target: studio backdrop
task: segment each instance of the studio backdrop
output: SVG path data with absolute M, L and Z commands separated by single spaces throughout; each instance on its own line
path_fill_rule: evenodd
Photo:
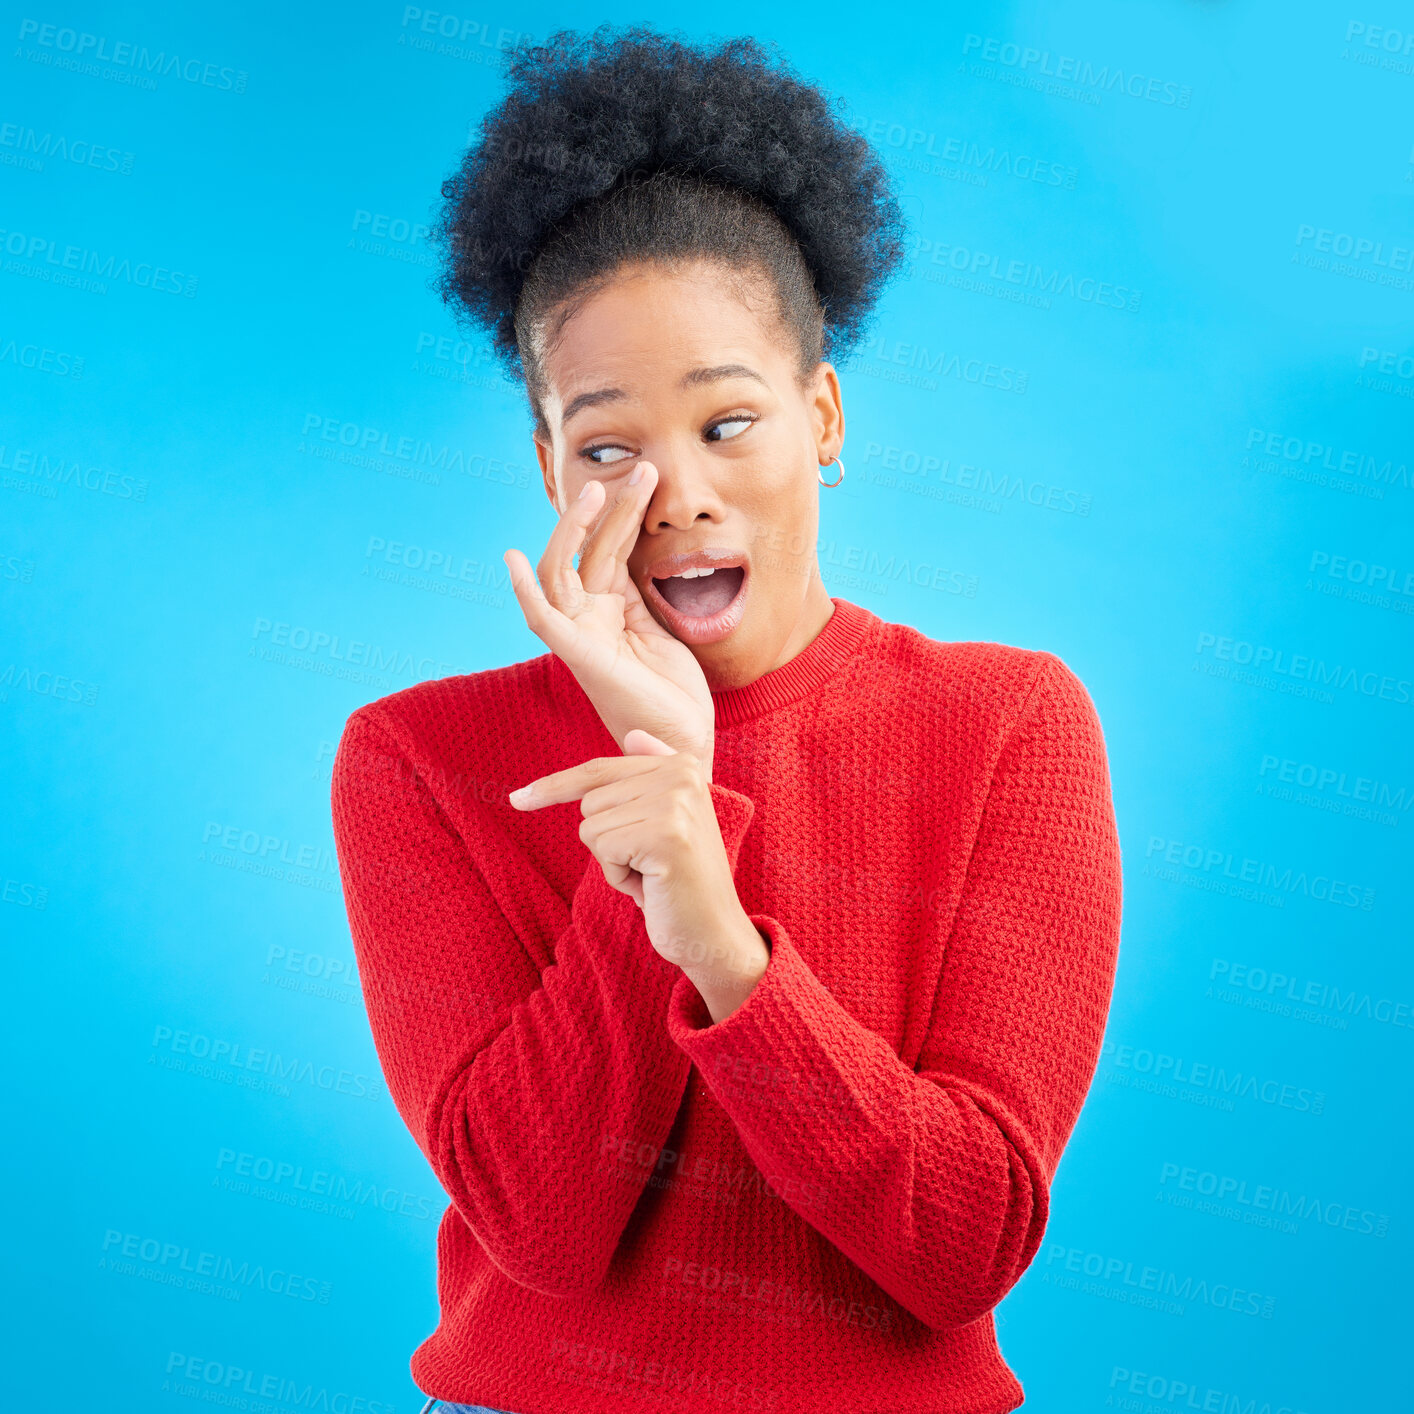
M 843 360 L 846 483 L 821 494 L 820 560 L 829 592 L 942 640 L 992 640 L 1057 653 L 1087 685 L 1105 730 L 1124 857 L 1124 933 L 1110 1025 L 1089 1099 L 1057 1174 L 1044 1244 L 996 1315 L 1000 1346 L 1037 1410 L 1393 1410 L 1405 1398 L 1408 1329 L 1414 668 L 1414 14 L 1389 0 L 1346 6 L 1172 2 L 1158 5 L 720 6 L 687 17 L 693 38 L 753 32 L 836 95 L 891 168 L 909 226 L 908 258 L 864 340 Z M 448 1201 L 388 1098 L 362 1003 L 330 826 L 330 766 L 345 719 L 358 705 L 416 683 L 538 656 L 500 558 L 508 546 L 537 558 L 552 525 L 520 392 L 432 292 L 437 192 L 500 90 L 503 53 L 563 28 L 678 17 L 534 2 L 442 11 L 395 3 L 229 7 L 73 3 L 6 8 L 0 131 L 0 721 L 6 764 L 0 903 L 7 985 L 7 1407 L 408 1414 L 421 1406 L 407 1359 L 436 1324 L 434 1232 Z

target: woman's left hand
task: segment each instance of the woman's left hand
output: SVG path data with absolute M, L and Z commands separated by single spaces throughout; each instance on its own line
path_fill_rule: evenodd
M 633 897 L 641 909 L 653 949 L 689 974 L 717 1020 L 741 1002 L 764 971 L 769 955 L 766 943 L 740 905 L 703 765 L 691 754 L 678 752 L 637 727 L 626 735 L 624 756 L 597 758 L 538 779 L 509 796 L 514 807 L 524 810 L 577 800 L 581 802 L 580 838 L 596 858 L 610 886 Z

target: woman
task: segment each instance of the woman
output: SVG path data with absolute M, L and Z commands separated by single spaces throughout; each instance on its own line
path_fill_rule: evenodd
M 999 1353 L 991 1313 L 1034 1258 L 1047 1222 L 1049 1186 L 1096 1066 L 1118 954 L 1121 869 L 1103 736 L 1087 691 L 1058 656 L 991 643 L 936 641 L 825 591 L 815 556 L 819 486 L 839 485 L 845 424 L 839 378 L 825 356 L 853 340 L 902 252 L 897 210 L 878 158 L 814 90 L 748 40 L 695 50 L 645 30 L 600 31 L 515 55 L 510 90 L 445 190 L 446 295 L 487 328 L 528 391 L 535 447 L 558 521 L 535 571 L 518 550 L 506 553 L 519 609 L 550 652 L 506 667 L 419 684 L 351 715 L 336 758 L 332 802 L 345 895 L 373 1035 L 395 1103 L 451 1200 L 438 1233 L 439 1326 L 411 1358 L 429 1407 L 538 1413 L 735 1408 L 990 1414 L 1018 1407 L 1024 1390 Z

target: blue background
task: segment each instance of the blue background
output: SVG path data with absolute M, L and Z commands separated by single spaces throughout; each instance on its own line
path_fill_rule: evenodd
M 822 494 L 821 560 L 830 591 L 941 639 L 1000 641 L 1059 653 L 1090 688 L 1106 731 L 1125 861 L 1125 934 L 1105 1057 L 1056 1181 L 1046 1242 L 997 1315 L 1000 1344 L 1035 1409 L 1393 1408 L 1407 1387 L 1392 1352 L 1408 1338 L 1411 753 L 1414 341 L 1414 18 L 1387 1 L 1360 7 L 1215 4 L 974 5 L 956 16 L 831 6 L 719 5 L 697 35 L 762 34 L 841 99 L 893 169 L 913 229 L 913 257 L 845 371 L 847 482 Z M 238 1368 L 388 1411 L 418 1408 L 407 1357 L 435 1324 L 434 1227 L 447 1201 L 385 1094 L 357 987 L 329 825 L 329 764 L 353 708 L 416 681 L 536 656 L 499 558 L 511 544 L 535 557 L 552 525 L 518 393 L 433 295 L 425 226 L 472 127 L 500 90 L 496 44 L 646 12 L 525 4 L 435 14 L 359 2 L 205 15 L 186 5 L 6 9 L 0 132 L 0 597 L 0 711 L 8 792 L 0 856 L 9 994 L 9 1258 L 10 1408 L 72 1393 L 112 1411 L 186 1410 Z M 205 1252 L 247 1276 L 209 1291 L 185 1283 Z M 122 44 L 165 55 L 163 74 L 135 68 Z M 260 1052 L 298 1063 L 285 1082 L 267 1075 Z

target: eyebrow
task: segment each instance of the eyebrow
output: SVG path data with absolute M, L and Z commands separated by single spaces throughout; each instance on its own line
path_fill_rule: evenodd
M 749 378 L 769 387 L 762 375 L 745 364 L 731 363 L 710 367 L 697 367 L 689 370 L 680 381 L 680 387 L 685 388 L 720 381 L 730 378 Z M 577 395 L 567 406 L 561 418 L 561 426 L 566 425 L 580 411 L 603 404 L 625 400 L 627 395 L 622 388 L 607 387 Z

